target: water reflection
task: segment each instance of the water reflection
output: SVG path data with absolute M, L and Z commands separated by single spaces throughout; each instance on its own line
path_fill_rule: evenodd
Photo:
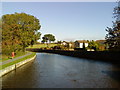
M 75 58 L 76 57 L 63 56 L 54 54 L 38 53 L 37 52 L 37 57 L 34 61 L 22 66 L 15 71 L 13 71 L 3 77 L 3 87 L 6 88 L 6 87 L 13 88 L 114 88 L 119 87 L 120 83 L 118 77 L 119 79 L 120 72 L 119 74 L 120 68 L 108 63 L 99 62 L 91 60 Z M 114 72 L 117 70 L 119 72 Z
M 108 75 L 112 78 L 119 82 L 120 84 L 120 71 L 101 71 L 104 73 Z

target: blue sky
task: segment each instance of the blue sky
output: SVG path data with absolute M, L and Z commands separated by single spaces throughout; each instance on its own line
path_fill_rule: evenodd
M 81 40 L 85 39 L 86 40 L 91 40 L 104 39 L 107 32 L 105 31 L 106 27 L 111 27 L 112 25 L 112 21 L 115 20 L 111 17 L 113 17 L 113 9 L 117 4 L 114 2 L 3 2 L 2 5 L 2 10 L 3 14 L 12 14 L 16 12 L 20 13 L 22 12 L 33 15 L 34 16 L 40 20 L 41 27 L 40 31 L 42 34 L 42 35 L 50 33 L 55 35 L 57 40 L 69 40 L 67 41 Z

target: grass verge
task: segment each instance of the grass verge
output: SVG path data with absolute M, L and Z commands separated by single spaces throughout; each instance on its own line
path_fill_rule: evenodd
M 26 47 L 29 48 L 44 48 L 48 46 L 50 48 L 51 47 L 53 47 L 59 44 L 49 43 L 51 44 L 46 45 L 48 44 L 36 44 L 32 46 Z
M 17 60 L 4 65 L 2 65 L 0 66 L 0 70 L 12 65 L 25 60 L 33 57 L 33 55 L 34 57 L 36 53 L 33 52 L 33 53 L 27 56 Z
M 14 58 L 16 58 L 20 56 L 22 56 L 28 53 L 28 51 L 24 52 L 17 52 L 17 53 Z M 2 60 L 0 60 L 2 62 L 10 59 L 11 56 L 3 55 L 2 56 Z

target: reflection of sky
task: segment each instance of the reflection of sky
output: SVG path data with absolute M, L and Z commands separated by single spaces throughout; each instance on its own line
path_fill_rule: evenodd
M 110 2 L 89 2 L 91 3 L 87 2 L 83 3 L 84 2 L 74 3 L 64 3 L 66 2 L 61 3 L 57 3 L 53 2 L 49 3 L 35 2 L 28 2 L 18 3 L 6 2 L 8 3 L 3 3 L 3 14 L 11 14 L 16 12 L 20 13 L 23 12 L 33 15 L 39 19 L 42 27 L 41 27 L 40 31 L 42 34 L 43 35 L 49 33 L 51 33 L 55 35 L 58 41 L 59 40 L 69 40 L 69 41 L 74 40 L 78 40 L 89 39 L 87 40 L 95 39 L 93 40 L 100 39 L 104 39 L 107 32 L 105 31 L 106 27 L 111 27 L 112 25 L 113 17 L 113 13 L 112 15 L 113 10 L 116 5 L 116 3 Z

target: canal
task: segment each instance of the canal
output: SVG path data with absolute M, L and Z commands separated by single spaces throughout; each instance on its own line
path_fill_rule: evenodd
M 2 77 L 2 87 L 5 88 L 119 88 L 120 84 L 120 69 L 119 65 L 115 65 L 108 63 L 98 61 L 83 59 L 72 57 L 59 55 L 55 54 L 41 53 L 37 53 L 37 56 L 35 60 L 24 65 L 13 71 L 7 74 Z

